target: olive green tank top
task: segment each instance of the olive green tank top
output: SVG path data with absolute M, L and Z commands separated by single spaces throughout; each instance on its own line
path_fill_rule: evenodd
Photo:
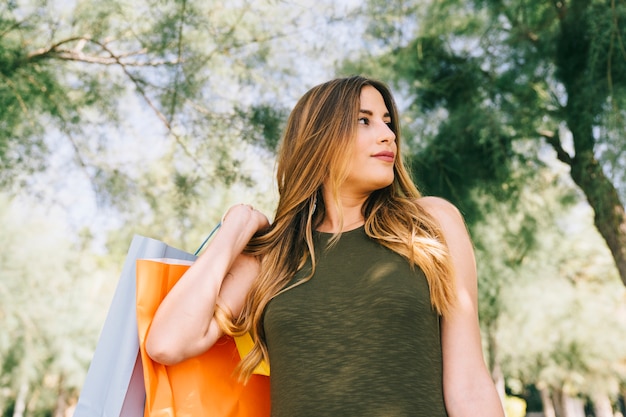
M 315 275 L 310 280 L 275 297 L 266 308 L 263 322 L 271 369 L 271 391 L 272 417 L 336 417 L 446 417 L 442 381 L 442 357 L 438 314 L 431 307 L 428 284 L 420 269 L 411 267 L 406 259 L 377 243 L 366 235 L 364 227 L 343 233 L 336 245 L 325 249 L 331 234 L 315 232 L 314 241 L 317 263 Z M 308 275 L 310 268 L 310 262 L 294 277 L 292 283 Z

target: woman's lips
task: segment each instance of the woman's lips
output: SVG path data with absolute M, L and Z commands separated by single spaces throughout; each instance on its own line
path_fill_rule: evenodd
M 394 162 L 395 156 L 396 155 L 392 152 L 383 151 L 373 155 L 373 157 L 386 162 Z

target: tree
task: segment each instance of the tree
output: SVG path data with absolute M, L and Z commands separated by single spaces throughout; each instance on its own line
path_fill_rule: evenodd
M 280 48 L 287 37 L 309 29 L 310 23 L 301 18 L 298 8 L 286 8 L 271 2 L 264 3 L 245 1 L 232 4 L 184 0 L 166 3 L 149 0 L 131 3 L 118 1 L 104 2 L 84 0 L 66 5 L 44 0 L 6 2 L 0 8 L 0 104 L 4 111 L 0 118 L 0 184 L 24 186 L 28 183 L 28 176 L 45 165 L 47 157 L 65 142 L 72 148 L 75 161 L 103 197 L 109 191 L 113 197 L 132 180 L 120 164 L 101 161 L 102 154 L 109 150 L 115 136 L 138 138 L 132 127 L 144 118 L 152 119 L 145 125 L 153 143 L 165 138 L 176 144 L 176 153 L 207 180 L 236 179 L 239 175 L 230 158 L 229 143 L 220 139 L 224 132 L 237 137 L 252 115 L 260 115 L 247 109 L 264 106 L 263 100 L 273 100 L 276 89 L 270 81 L 283 78 L 287 67 L 279 68 L 269 55 L 275 47 Z M 254 94 L 264 98 L 253 101 Z M 140 112 L 130 106 L 145 109 Z
M 403 34 L 403 43 L 387 44 L 387 52 L 374 69 L 387 64 L 386 75 L 390 75 L 406 94 L 416 118 L 431 120 L 431 134 L 418 144 L 414 163 L 417 178 L 429 192 L 446 196 L 465 207 L 470 217 L 475 214 L 468 195 L 474 187 L 486 187 L 494 194 L 509 186 L 513 166 L 534 160 L 550 146 L 557 158 L 569 167 L 572 179 L 584 193 L 595 214 L 594 222 L 610 249 L 623 282 L 626 286 L 626 216 L 622 200 L 626 197 L 624 161 L 626 150 L 624 141 L 626 92 L 626 51 L 624 47 L 626 8 L 625 2 L 598 0 L 572 0 L 556 2 L 483 0 L 451 0 L 431 3 L 422 16 L 415 2 L 402 2 L 402 7 L 412 13 L 398 18 L 403 23 L 374 20 L 372 24 L 377 33 L 397 31 L 397 27 L 415 27 L 410 36 Z M 375 5 L 393 10 L 399 6 L 393 3 L 384 7 L 374 0 Z M 372 66 L 359 64 L 350 68 L 368 69 Z M 419 26 L 409 23 L 419 21 Z
M 626 317 L 622 306 L 626 291 L 620 283 L 609 251 L 593 224 L 591 212 L 578 193 L 574 193 L 569 183 L 548 170 L 544 170 L 523 190 L 520 200 L 497 202 L 490 196 L 482 196 L 478 199 L 489 214 L 471 228 L 475 243 L 479 269 L 479 299 L 481 324 L 484 331 L 486 351 L 495 381 L 503 392 L 505 385 L 515 394 L 523 395 L 525 386 L 537 386 L 544 395 L 544 412 L 554 407 L 558 415 L 565 415 L 562 409 L 568 407 L 581 408 L 586 400 L 598 405 L 614 402 L 626 373 L 623 363 L 626 353 L 618 335 L 626 332 Z
M 101 296 L 110 292 L 116 283 L 110 277 L 114 269 L 101 257 L 72 244 L 65 228 L 62 213 L 42 207 L 30 208 L 18 199 L 10 199 L 4 193 L 0 197 L 0 233 L 3 250 L 0 259 L 0 325 L 3 329 L 0 340 L 0 413 L 12 407 L 14 416 L 33 415 L 36 410 L 51 410 L 64 407 L 80 388 L 92 354 L 91 347 L 97 337 L 109 298 Z
M 0 107 L 6 109 L 0 116 L 0 185 L 18 193 L 28 189 L 42 198 L 57 199 L 49 188 L 80 188 L 86 199 L 92 196 L 97 203 L 89 205 L 107 213 L 108 217 L 136 219 L 163 205 L 160 196 L 167 194 L 177 197 L 177 218 L 185 218 L 200 199 L 229 202 L 219 197 L 235 184 L 247 185 L 246 195 L 255 183 L 262 189 L 271 178 L 271 153 L 266 152 L 276 147 L 286 108 L 304 89 L 300 76 L 306 70 L 310 85 L 322 74 L 325 79 L 341 45 L 327 45 L 332 33 L 352 11 L 332 2 L 320 2 L 314 10 L 295 2 L 251 1 L 229 2 L 182 0 L 166 3 L 150 0 L 136 2 L 79 0 L 65 5 L 51 0 L 19 0 L 0 5 Z M 204 212 L 213 223 L 225 207 L 219 206 Z M 57 165 L 64 171 L 64 177 L 51 186 Z M 269 193 L 260 191 L 261 200 Z
M 514 316 L 517 305 L 512 306 L 507 302 L 506 294 L 518 285 L 529 280 L 535 282 L 528 270 L 528 264 L 543 258 L 546 247 L 562 237 L 558 220 L 560 216 L 564 216 L 579 199 L 569 184 L 563 182 L 560 176 L 547 169 L 543 169 L 536 173 L 534 182 L 526 184 L 519 192 L 517 198 L 500 201 L 488 194 L 476 194 L 472 197 L 479 206 L 480 211 L 486 213 L 481 220 L 470 225 L 470 231 L 475 246 L 479 280 L 479 314 L 485 342 L 486 357 L 494 380 L 502 398 L 505 394 L 505 375 L 503 371 L 501 344 L 499 340 L 500 328 L 508 325 L 506 317 L 510 314 Z M 517 172 L 517 175 L 526 176 L 527 174 Z M 549 275 L 543 279 L 552 279 Z
M 560 409 L 571 405 L 571 398 L 580 398 L 579 407 L 588 400 L 597 407 L 595 415 L 603 415 L 598 412 L 604 404 L 615 402 L 626 374 L 624 363 L 626 352 L 618 336 L 626 331 L 626 318 L 623 302 L 626 292 L 620 284 L 609 252 L 598 233 L 593 233 L 586 229 L 590 227 L 592 214 L 587 210 L 578 210 L 563 219 L 562 228 L 568 239 L 541 240 L 543 256 L 529 258 L 524 268 L 524 279 L 517 279 L 503 292 L 503 301 L 508 306 L 497 338 L 500 343 L 504 373 L 508 375 L 509 386 L 521 393 L 523 387 L 532 384 L 538 387 L 543 394 L 544 410 L 556 408 L 556 415 L 568 415 Z M 577 225 L 571 228 L 572 221 Z

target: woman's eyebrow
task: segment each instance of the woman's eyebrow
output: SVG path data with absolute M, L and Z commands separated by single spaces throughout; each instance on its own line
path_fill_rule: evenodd
M 359 113 L 367 114 L 365 115 L 373 116 L 373 112 L 370 110 L 365 109 L 361 109 L 360 108 Z M 383 114 L 383 118 L 390 117 L 391 117 L 389 112 L 385 112 L 387 113 Z

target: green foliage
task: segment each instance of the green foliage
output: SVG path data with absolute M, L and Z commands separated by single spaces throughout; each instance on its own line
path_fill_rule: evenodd
M 626 319 L 621 308 L 624 298 L 624 292 L 616 278 L 608 283 L 604 280 L 602 285 L 592 282 L 569 282 L 555 276 L 549 277 L 544 273 L 531 283 L 514 285 L 507 293 L 508 303 L 516 306 L 514 315 L 506 316 L 507 325 L 502 328 L 499 334 L 502 349 L 504 367 L 511 379 L 517 379 L 523 383 L 531 381 L 545 387 L 564 389 L 571 395 L 581 394 L 590 395 L 601 393 L 616 395 L 626 372 L 622 364 L 626 353 L 617 336 L 626 332 Z M 591 281 L 597 280 L 603 277 L 590 277 Z
M 424 37 L 415 40 L 405 47 L 394 52 L 399 56 L 395 66 L 396 72 L 410 79 L 427 81 L 425 83 L 417 82 L 413 83 L 409 92 L 414 99 L 417 106 L 428 112 L 443 106 L 449 108 L 451 112 L 483 100 L 486 94 L 480 90 L 482 86 L 491 81 L 489 75 L 480 69 L 481 61 L 467 54 L 461 55 L 451 51 L 441 37 Z
M 407 46 L 395 52 L 397 59 L 394 66 L 396 73 L 415 80 L 425 80 L 408 85 L 407 92 L 413 98 L 412 109 L 419 109 L 427 117 L 444 109 L 447 117 L 441 121 L 433 133 L 422 139 L 421 146 L 416 147 L 411 164 L 415 177 L 425 193 L 441 195 L 459 206 L 471 223 L 479 218 L 478 209 L 470 197 L 471 190 L 480 187 L 501 198 L 513 197 L 512 165 L 521 156 L 513 151 L 512 140 L 514 132 L 501 122 L 505 116 L 497 109 L 492 76 L 480 68 L 481 62 L 470 54 L 454 54 L 440 37 L 417 38 Z
M 282 136 L 282 131 L 286 123 L 288 115 L 288 110 L 277 108 L 270 105 L 255 105 L 246 110 L 239 110 L 239 113 L 247 123 L 242 134 L 243 138 L 253 143 L 256 143 L 273 152 L 276 152 Z
M 247 3 L 237 7 L 191 1 L 164 2 L 102 2 L 83 0 L 63 7 L 51 1 L 30 4 L 26 2 L 0 8 L 0 102 L 5 111 L 0 118 L 0 178 L 4 187 L 44 167 L 49 148 L 43 138 L 57 132 L 70 143 L 79 162 L 94 181 L 96 190 L 108 202 L 118 202 L 116 194 L 127 172 L 102 162 L 92 153 L 107 149 L 114 123 L 125 135 L 123 103 L 133 92 L 138 95 L 156 123 L 169 131 L 185 153 L 189 153 L 190 142 L 202 138 L 217 125 L 212 119 L 235 118 L 227 89 L 239 82 L 251 67 L 264 64 L 268 51 L 260 39 L 266 26 Z M 192 126 L 199 133 L 193 138 L 178 135 L 179 126 Z M 203 165 L 193 155 L 187 155 L 192 164 Z M 220 128 L 229 129 L 225 123 Z
M 570 395 L 616 394 L 621 380 L 626 376 L 626 369 L 621 365 L 626 357 L 620 337 L 626 330 L 626 318 L 622 306 L 626 293 L 619 281 L 609 252 L 597 231 L 593 229 L 590 210 L 561 178 L 544 169 L 533 186 L 524 189 L 519 199 L 499 203 L 484 195 L 477 197 L 490 214 L 471 228 L 477 256 L 479 275 L 479 303 L 481 323 L 487 337 L 488 358 L 500 364 L 514 393 L 520 394 L 523 387 L 529 384 L 564 390 Z
M 0 182 L 4 187 L 12 181 L 16 170 L 31 172 L 42 169 L 48 150 L 42 139 L 53 125 L 70 134 L 76 133 L 76 127 L 83 119 L 79 108 L 93 104 L 105 89 L 110 92 L 116 91 L 110 84 L 108 77 L 96 77 L 82 73 L 67 72 L 62 68 L 50 64 L 50 60 L 55 58 L 55 53 L 46 42 L 56 42 L 50 36 L 62 36 L 63 30 L 55 30 L 59 22 L 47 18 L 48 2 L 43 2 L 23 8 L 7 7 L 0 9 L 0 78 L 0 104 L 4 111 L 0 119 Z M 78 45 L 79 40 L 70 38 L 59 42 L 58 47 L 64 50 L 67 44 Z M 46 26 L 53 33 L 46 33 Z M 52 124 L 42 123 L 41 118 Z M 103 99 L 99 105 L 106 104 Z
M 62 393 L 75 394 L 81 387 L 103 317 L 102 310 L 109 301 L 108 297 L 103 298 L 101 292 L 109 293 L 113 281 L 106 282 L 110 271 L 98 258 L 87 252 L 72 249 L 71 243 L 67 239 L 58 214 L 44 209 L 26 209 L 23 201 L 11 201 L 4 194 L 0 199 L 0 233 L 3 250 L 0 260 L 0 325 L 3 330 L 0 336 L 0 398 L 0 410 L 4 410 L 18 399 L 20 390 L 26 390 L 30 416 L 56 408 L 57 397 Z
M 479 203 L 481 211 L 487 214 L 478 222 L 470 225 L 470 229 L 476 250 L 479 274 L 479 301 L 481 322 L 488 328 L 493 325 L 497 327 L 502 320 L 501 316 L 506 309 L 502 296 L 507 287 L 528 277 L 525 267 L 531 260 L 542 259 L 545 255 L 545 248 L 556 244 L 562 237 L 559 218 L 567 213 L 573 205 L 580 203 L 580 196 L 572 190 L 568 184 L 563 184 L 558 176 L 545 168 L 535 174 L 535 181 L 526 185 L 520 189 L 516 199 L 498 200 L 489 194 L 474 194 L 473 199 Z

